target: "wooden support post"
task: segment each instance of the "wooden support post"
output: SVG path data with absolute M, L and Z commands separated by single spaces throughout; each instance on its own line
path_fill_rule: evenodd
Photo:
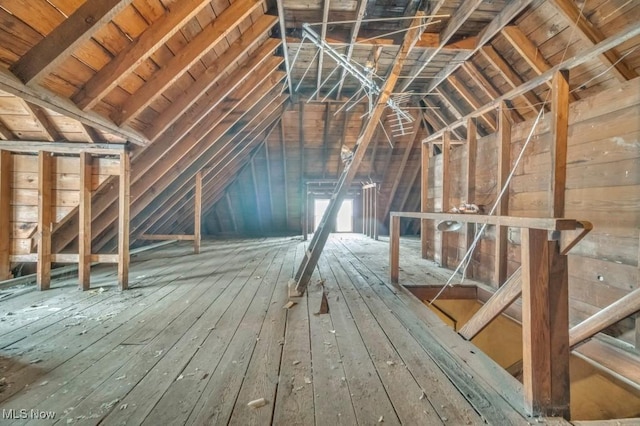
M 523 341 L 523 381 L 526 407 L 533 416 L 562 416 L 569 420 L 569 351 L 568 292 L 568 272 L 566 255 L 560 255 L 558 241 L 547 241 L 547 231 L 536 229 L 521 229 L 522 257 L 522 305 Z
M 203 175 L 201 170 L 196 173 L 195 179 L 194 218 L 194 253 L 199 255 L 201 246 L 201 231 L 202 209 L 202 179 Z
M 11 243 L 11 191 L 12 169 L 12 159 L 10 151 L 0 150 L 0 281 L 6 280 L 11 278 L 11 265 L 10 261 Z
M 504 101 L 500 106 L 498 113 L 498 157 L 497 186 L 497 194 L 499 195 L 507 181 L 507 178 L 510 172 L 511 126 L 511 122 L 509 116 L 509 112 Z M 498 287 L 502 285 L 505 281 L 507 272 L 508 240 L 508 228 L 504 226 L 497 226 L 495 234 L 494 267 L 494 284 Z M 509 190 L 507 189 L 497 206 L 496 215 L 507 216 L 509 209 Z
M 443 134 L 442 157 L 442 196 L 441 201 L 442 205 L 441 210 L 443 212 L 449 211 L 450 195 L 450 161 L 451 133 L 447 131 Z M 447 232 L 441 232 L 440 246 L 438 252 L 440 259 L 440 264 L 445 267 L 448 266 L 447 253 L 447 244 L 448 236 Z
M 304 207 L 303 203 L 305 199 L 304 192 L 306 190 L 306 186 L 304 180 L 304 173 L 305 169 L 304 165 L 305 161 L 304 152 L 305 147 L 304 136 L 304 108 L 305 102 L 301 101 L 299 103 L 298 125 L 299 127 L 299 165 L 298 163 L 299 171 L 299 197 L 301 219 L 300 224 L 301 228 L 304 227 L 304 216 L 306 208 Z
M 429 160 L 430 156 L 429 154 L 430 144 L 421 143 L 421 212 L 428 212 L 428 206 L 429 182 L 428 176 L 429 170 Z M 429 221 L 426 219 L 420 219 L 421 227 L 420 235 L 421 241 L 421 255 L 423 259 L 427 258 L 428 245 L 427 234 L 427 229 L 429 225 Z
M 466 186 L 464 190 L 465 202 L 470 203 L 475 203 L 476 171 L 477 143 L 477 128 L 475 120 L 472 118 L 467 119 L 467 153 L 465 161 L 465 166 L 467 178 Z M 465 246 L 468 251 L 471 248 L 475 235 L 476 224 L 467 223 L 465 226 Z M 472 275 L 469 270 L 466 275 L 471 278 Z
M 50 152 L 40 151 L 38 155 L 38 232 L 39 237 L 37 259 L 37 283 L 39 290 L 46 290 L 50 288 L 51 274 L 51 237 L 52 215 L 52 201 L 53 157 Z
M 129 153 L 125 152 L 120 155 L 119 197 L 118 233 L 118 283 L 120 290 L 126 290 L 128 287 L 129 263 L 130 259 L 129 253 L 130 221 L 130 158 Z
M 304 189 L 303 206 L 303 212 L 302 210 L 303 217 L 302 224 L 302 228 L 303 241 L 308 241 L 309 219 L 309 192 L 307 184 L 303 184 Z
M 255 163 L 252 157 L 249 163 L 249 169 L 251 174 L 251 178 L 256 208 L 255 212 L 257 217 L 257 221 L 260 233 L 264 233 L 263 218 L 263 213 L 260 201 L 258 183 L 256 176 Z M 303 215 L 306 211 L 306 208 L 303 208 Z M 303 220 L 303 227 L 304 225 L 304 218 Z
M 290 226 L 289 221 L 289 205 L 288 201 L 289 197 L 288 189 L 287 160 L 287 156 L 285 134 L 284 119 L 280 119 L 280 139 L 282 151 L 283 177 L 284 204 L 285 216 L 285 228 L 289 229 Z
M 91 186 L 92 182 L 92 157 L 90 153 L 82 152 L 79 159 L 80 172 L 79 228 L 78 241 L 79 246 L 78 265 L 78 274 L 79 286 L 82 291 L 90 290 L 91 247 L 92 237 L 91 227 L 92 219 L 92 212 L 91 208 L 92 202 Z
M 555 73 L 552 82 L 552 103 L 551 107 L 552 113 L 551 126 L 551 175 L 549 197 L 550 195 L 549 208 L 552 217 L 559 218 L 564 217 L 565 201 L 566 171 L 568 132 L 569 100 L 569 70 L 562 70 Z
M 363 188 L 362 195 L 362 204 L 363 224 L 362 222 L 363 228 L 363 233 L 364 235 L 368 235 L 367 227 L 368 223 L 367 208 L 368 205 L 367 200 L 367 190 Z
M 397 284 L 399 280 L 399 260 L 400 238 L 400 216 L 390 215 L 390 241 L 389 245 L 390 249 L 390 279 L 393 284 Z
M 378 233 L 378 187 L 377 183 L 372 187 L 373 205 L 373 211 L 372 218 L 373 222 L 372 224 L 373 228 L 373 232 L 372 237 L 377 241 L 379 236 Z

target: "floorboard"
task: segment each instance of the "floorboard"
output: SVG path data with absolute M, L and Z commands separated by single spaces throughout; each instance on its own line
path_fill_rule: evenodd
M 306 294 L 287 310 L 287 284 L 303 255 L 306 243 L 299 238 L 204 241 L 201 253 L 194 255 L 188 242 L 162 247 L 135 257 L 131 264 L 132 289 L 118 292 L 114 267 L 100 266 L 92 270 L 92 292 L 77 291 L 75 278 L 55 279 L 51 291 L 18 293 L 0 302 L 3 313 L 0 330 L 0 410 L 34 409 L 55 412 L 54 419 L 3 419 L 2 424 L 191 424 L 276 425 L 467 424 L 523 424 L 527 422 L 487 380 L 473 378 L 463 355 L 443 347 L 443 341 L 456 334 L 429 322 L 428 311 L 385 282 L 387 245 L 354 235 L 332 235 Z M 419 270 L 408 264 L 404 272 L 419 276 Z M 328 303 L 328 312 L 320 312 L 324 294 Z M 250 407 L 250 401 L 264 400 L 262 407 Z

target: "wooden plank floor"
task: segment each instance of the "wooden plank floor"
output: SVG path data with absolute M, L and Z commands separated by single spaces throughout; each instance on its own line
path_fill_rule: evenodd
M 254 425 L 453 424 L 524 424 L 528 423 L 491 385 L 476 379 L 463 359 L 440 346 L 445 328 L 433 332 L 428 311 L 385 284 L 387 244 L 349 234 L 331 237 L 307 294 L 290 310 L 282 309 L 287 302 L 287 282 L 296 269 L 305 247 L 298 237 L 204 242 L 201 254 L 193 255 L 189 244 L 176 244 L 136 256 L 131 268 L 131 291 L 117 292 L 115 269 L 103 265 L 92 270 L 92 291 L 80 292 L 75 289 L 75 278 L 54 282 L 51 291 L 24 293 L 0 302 L 0 410 L 28 410 L 56 413 L 54 419 L 2 419 L 1 424 L 215 424 Z M 248 402 L 264 397 L 266 406 L 250 409 Z M 323 297 L 328 301 L 329 313 L 319 313 Z

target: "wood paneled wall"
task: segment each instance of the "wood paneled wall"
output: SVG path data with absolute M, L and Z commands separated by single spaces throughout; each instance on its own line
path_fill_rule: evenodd
M 617 89 L 608 90 L 570 105 L 565 217 L 592 221 L 594 229 L 569 255 L 571 322 L 575 324 L 640 286 L 638 273 L 640 213 L 640 81 L 636 78 Z M 549 121 L 544 117 L 535 129 L 532 139 L 510 185 L 509 198 L 509 215 L 527 217 L 544 217 L 548 215 L 548 191 L 551 172 Z M 497 153 L 497 141 L 495 135 L 489 135 L 478 139 L 476 182 L 476 198 L 468 201 L 491 207 L 499 190 L 496 185 Z M 495 232 L 490 226 L 481 241 L 469 269 L 469 275 L 476 279 L 492 282 Z M 468 149 L 463 145 L 453 147 L 451 154 L 451 190 L 449 208 L 461 202 L 462 185 L 466 180 L 464 164 Z M 428 211 L 439 211 L 442 188 L 442 155 L 430 158 Z M 445 252 L 449 265 L 456 265 L 465 253 L 464 236 L 461 231 L 449 235 Z M 530 120 L 513 126 L 512 133 L 511 165 L 512 167 L 534 123 Z M 508 273 L 512 273 L 520 264 L 520 232 L 509 230 Z M 621 322 L 612 333 L 634 342 L 631 319 Z M 433 258 L 437 240 L 442 234 L 430 227 L 428 234 L 428 257 Z

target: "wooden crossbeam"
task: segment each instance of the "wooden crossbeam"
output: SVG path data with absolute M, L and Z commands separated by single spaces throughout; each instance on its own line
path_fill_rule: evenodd
M 32 118 L 42 129 L 44 133 L 47 140 L 51 142 L 56 141 L 62 141 L 63 138 L 56 127 L 53 124 L 42 108 L 34 104 L 27 102 L 20 98 L 18 98 L 22 104 L 24 108 Z
M 175 54 L 161 69 L 156 72 L 131 96 L 125 102 L 120 109 L 110 116 L 118 124 L 128 123 L 139 114 L 173 84 L 207 53 L 218 46 L 243 20 L 257 9 L 262 6 L 262 0 L 239 0 L 230 5 L 199 33 L 182 49 Z M 271 18 L 271 23 L 276 18 Z
M 73 154 L 77 155 L 84 152 L 96 155 L 104 155 L 109 156 L 114 155 L 118 155 L 126 150 L 126 145 L 122 144 L 100 144 L 73 142 L 64 143 L 60 142 L 54 144 L 46 142 L 34 141 L 15 141 L 0 141 L 0 149 L 18 153 L 32 153 L 47 152 L 59 154 Z
M 117 136 L 121 137 L 133 143 L 140 145 L 145 145 L 149 142 L 146 137 L 128 127 L 121 127 L 99 114 L 92 111 L 84 111 L 80 109 L 71 101 L 43 87 L 31 87 L 26 85 L 10 72 L 6 69 L 0 68 L 0 89 L 23 99 L 26 101 L 59 113 L 67 117 Z
M 25 84 L 38 84 L 59 65 L 64 61 L 80 46 L 87 41 L 119 13 L 131 4 L 133 0 L 88 0 L 79 6 L 74 12 L 43 39 L 25 53 L 9 69 Z
M 84 111 L 94 108 L 102 99 L 132 72 L 186 24 L 193 17 L 210 4 L 210 0 L 182 0 L 176 4 L 141 34 L 135 41 L 126 47 L 92 77 L 72 99 Z

